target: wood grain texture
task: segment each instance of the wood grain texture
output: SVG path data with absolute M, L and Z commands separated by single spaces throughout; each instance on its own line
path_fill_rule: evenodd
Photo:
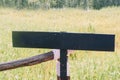
M 54 56 L 53 52 L 51 51 L 43 54 L 37 55 L 32 57 L 19 60 L 9 62 L 3 63 L 0 64 L 0 71 L 3 71 L 17 68 L 22 67 L 36 65 L 37 64 L 51 60 L 53 60 Z

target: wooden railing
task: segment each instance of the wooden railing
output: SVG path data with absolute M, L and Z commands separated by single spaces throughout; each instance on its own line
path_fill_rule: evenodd
M 3 63 L 0 64 L 0 71 L 3 71 L 17 68 L 22 67 L 35 65 L 43 62 L 49 61 L 54 59 L 54 55 L 52 51 L 42 54 L 38 55 L 32 57 L 19 60 L 9 62 Z
M 31 57 L 27 58 L 14 61 L 2 63 L 0 63 L 0 71 L 11 70 L 9 69 L 14 69 L 22 67 L 30 66 L 38 64 L 44 62 L 52 60 L 58 60 L 59 61 L 60 54 L 59 56 L 60 53 L 58 52 L 51 51 L 46 53 L 45 53 Z M 57 80 L 62 80 L 59 78 L 61 77 L 57 75 Z M 70 76 L 67 76 L 67 80 L 70 80 Z M 70 54 L 72 51 L 69 51 Z

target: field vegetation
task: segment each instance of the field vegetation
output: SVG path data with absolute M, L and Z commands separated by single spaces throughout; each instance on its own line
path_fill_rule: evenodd
M 116 35 L 115 46 L 115 52 L 106 52 L 86 51 L 74 51 L 72 55 L 70 55 L 69 59 L 71 76 L 71 80 L 120 80 L 120 7 L 115 7 L 111 8 L 104 8 L 100 10 L 92 10 L 86 11 L 78 9 L 59 9 L 39 10 L 28 10 L 22 9 L 24 10 L 18 10 L 6 8 L 0 8 L 0 63 L 16 60 L 44 53 L 49 51 L 51 50 L 45 49 L 33 49 L 13 48 L 12 45 L 12 31 L 51 31 L 58 32 L 63 31 L 70 32 L 91 33 L 99 33 L 114 34 Z M 21 68 L 16 69 L 2 72 L 0 72 L 0 80 L 56 80 L 56 61 L 50 61 L 48 62 L 33 66 Z

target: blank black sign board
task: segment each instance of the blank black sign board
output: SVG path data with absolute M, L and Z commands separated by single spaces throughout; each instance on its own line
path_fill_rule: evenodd
M 67 54 L 67 49 L 76 50 L 86 50 L 103 51 L 114 51 L 114 45 L 115 37 L 114 35 L 104 34 L 96 34 L 80 33 L 74 33 L 58 32 L 33 32 L 27 31 L 29 32 L 17 31 L 13 31 L 12 35 L 13 41 L 13 46 L 16 47 L 33 48 L 44 48 L 55 49 L 59 49 L 61 50 L 60 59 L 61 65 L 62 63 L 60 70 L 61 70 L 60 75 L 61 73 L 61 80 L 67 80 L 66 77 L 66 64 L 67 56 L 66 58 Z
M 114 51 L 114 35 L 98 34 L 92 34 L 76 33 L 72 33 L 56 32 L 18 32 L 14 31 L 13 34 L 12 39 L 13 37 L 13 46 L 16 47 L 34 48 L 42 48 L 59 49 L 65 49 L 82 50 L 87 50 L 104 51 Z

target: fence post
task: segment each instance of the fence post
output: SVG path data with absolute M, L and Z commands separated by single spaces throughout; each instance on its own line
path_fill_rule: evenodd
M 56 64 L 57 70 L 57 80 L 61 80 L 60 75 L 60 60 L 58 58 L 57 62 L 57 66 Z M 67 61 L 67 80 L 70 80 L 69 67 L 69 63 Z
M 67 54 L 67 49 L 60 49 L 60 59 L 58 59 L 57 64 L 57 80 L 70 80 L 69 71 L 69 67 L 67 57 L 68 59 Z

